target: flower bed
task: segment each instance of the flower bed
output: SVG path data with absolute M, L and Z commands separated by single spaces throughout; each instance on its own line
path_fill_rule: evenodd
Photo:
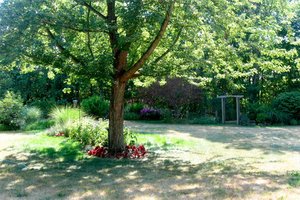
M 65 136 L 64 132 L 59 132 L 54 135 L 54 136 L 58 137 L 62 137 Z
M 128 158 L 132 159 L 143 158 L 147 152 L 144 146 L 142 145 L 137 146 L 133 145 L 127 145 L 122 153 L 118 153 L 114 156 L 113 157 L 110 153 L 109 155 L 108 149 L 107 147 L 103 147 L 97 146 L 93 149 L 88 151 L 88 155 L 102 158 L 115 157 L 119 159 L 124 158 Z

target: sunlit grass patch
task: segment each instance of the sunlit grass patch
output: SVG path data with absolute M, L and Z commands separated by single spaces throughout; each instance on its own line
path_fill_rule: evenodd
M 193 147 L 197 142 L 193 140 L 189 140 L 183 139 L 176 137 L 171 137 L 155 134 L 137 134 L 137 143 L 142 144 L 144 144 L 146 147 L 151 149 L 162 148 L 166 150 L 168 149 L 181 148 L 188 149 Z
M 76 108 L 72 108 L 66 107 L 67 108 L 60 107 L 56 107 L 58 108 L 53 109 L 50 114 L 51 118 L 54 120 L 56 124 L 60 124 L 63 125 L 69 121 L 73 121 L 80 120 L 80 118 L 86 115 L 82 110 Z
M 289 177 L 288 182 L 290 186 L 295 187 L 299 187 L 300 185 L 300 171 L 295 171 L 290 173 L 289 172 Z
M 44 119 L 45 120 L 39 120 L 29 124 L 24 127 L 23 130 L 27 131 L 36 130 L 43 130 L 49 128 L 55 124 L 56 123 L 52 120 L 48 120 Z
M 137 136 L 137 144 L 144 144 L 149 151 L 145 159 L 121 159 L 97 158 L 87 155 L 81 144 L 64 137 L 53 137 L 41 134 L 3 133 L 7 137 L 13 137 L 13 140 L 6 140 L 12 144 L 1 152 L 6 153 L 0 163 L 0 196 L 16 198 L 21 197 L 31 199 L 58 199 L 62 198 L 73 199 L 98 197 L 102 199 L 141 199 L 147 196 L 160 199 L 270 199 L 284 197 L 284 199 L 298 199 L 293 197 L 299 193 L 299 168 L 297 164 L 299 160 L 297 149 L 293 150 L 277 145 L 269 149 L 269 145 L 274 145 L 274 132 L 264 132 L 258 135 L 242 132 L 249 129 L 241 129 L 241 131 L 223 132 L 218 128 L 206 128 L 207 132 L 195 130 L 197 134 L 189 133 L 186 126 L 181 129 L 167 134 L 163 131 L 171 127 L 162 127 L 159 133 L 132 134 Z M 252 148 L 239 148 L 246 143 L 252 144 Z M 290 137 L 280 139 L 283 141 L 289 141 Z M 283 151 L 279 155 L 275 148 Z M 260 131 L 262 129 L 251 129 L 250 131 Z M 256 144 L 260 138 L 263 143 Z M 265 148 L 269 153 L 265 154 Z M 7 185 L 12 185 L 8 189 Z
M 68 138 L 58 137 L 53 137 L 45 135 L 39 135 L 36 137 L 23 142 L 24 143 L 19 146 L 19 150 L 22 151 L 29 152 L 37 156 L 61 160 L 61 161 L 68 160 L 75 160 L 82 159 L 84 155 L 84 152 L 82 151 L 82 147 L 80 143 L 69 139 Z

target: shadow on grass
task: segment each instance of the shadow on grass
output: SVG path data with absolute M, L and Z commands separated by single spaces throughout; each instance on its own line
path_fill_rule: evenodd
M 83 156 L 83 152 L 81 151 L 81 147 L 80 143 L 74 142 L 71 140 L 65 140 L 61 142 L 60 141 L 59 147 L 58 149 L 51 147 L 41 148 L 33 150 L 29 150 L 29 151 L 32 155 L 36 155 L 40 157 L 41 158 L 48 158 L 60 161 L 75 161 L 82 158 Z
M 213 142 L 226 143 L 228 144 L 227 148 L 246 149 L 244 150 L 261 149 L 264 153 L 268 154 L 273 153 L 284 154 L 284 152 L 300 152 L 300 129 L 286 128 L 259 128 L 255 129 L 251 128 L 234 128 L 224 127 L 222 132 L 207 134 L 204 138 L 208 140 Z
M 134 197 L 140 198 L 147 197 L 179 199 L 185 198 L 192 199 L 213 199 L 236 198 L 243 198 L 253 193 L 260 193 L 273 192 L 279 189 L 281 184 L 286 184 L 286 177 L 280 176 L 275 174 L 250 172 L 247 166 L 235 164 L 237 160 L 244 158 L 229 159 L 222 161 L 208 160 L 204 163 L 196 165 L 169 157 L 155 154 L 150 154 L 146 159 L 140 160 L 130 160 L 102 159 L 90 157 L 82 157 L 82 153 L 79 146 L 73 146 L 67 142 L 61 144 L 59 152 L 51 148 L 45 148 L 33 151 L 25 157 L 20 154 L 7 156 L 4 160 L 0 162 L 0 193 L 8 198 L 23 197 L 31 199 L 46 199 L 69 198 L 96 199 L 130 199 Z
M 291 172 L 289 175 L 289 177 L 288 182 L 290 186 L 295 187 L 300 187 L 300 171 L 293 171 L 295 172 Z
M 261 128 L 257 127 L 219 126 L 210 126 L 188 125 L 177 125 L 155 124 L 137 123 L 131 122 L 127 122 L 128 126 L 134 130 L 147 130 L 148 133 L 159 134 L 177 134 L 178 137 L 183 136 L 187 136 L 200 139 L 204 139 L 212 142 L 223 143 L 228 144 L 227 148 L 245 149 L 246 150 L 258 149 L 262 150 L 265 154 L 273 153 L 277 153 L 282 154 L 285 152 L 300 152 L 300 126 L 286 127 L 267 127 Z

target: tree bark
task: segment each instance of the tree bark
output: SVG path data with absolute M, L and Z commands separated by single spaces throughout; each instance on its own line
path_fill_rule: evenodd
M 112 155 L 114 155 L 123 151 L 125 147 L 123 131 L 124 123 L 124 99 L 126 84 L 128 80 L 134 77 L 138 69 L 140 69 L 151 55 L 156 48 L 160 42 L 166 30 L 169 23 L 170 19 L 174 6 L 174 0 L 171 4 L 167 12 L 164 20 L 155 38 L 146 51 L 133 67 L 127 70 L 127 62 L 130 43 L 128 43 L 120 49 L 119 39 L 117 19 L 115 11 L 115 6 L 116 0 L 107 0 L 107 11 L 108 11 L 106 19 L 109 27 L 109 36 L 114 60 L 113 64 L 114 70 L 113 75 L 114 83 L 113 81 L 112 92 L 110 101 L 109 126 L 109 150 Z
M 170 21 L 171 16 L 174 8 L 175 1 L 176 0 L 172 1 L 168 10 L 166 13 L 165 19 L 161 25 L 160 29 L 155 38 L 152 42 L 148 48 L 137 62 L 123 75 L 123 80 L 128 80 L 134 77 L 136 72 L 141 68 L 142 68 L 145 63 L 153 53 L 159 44 L 162 38 L 165 33 L 167 28 Z
M 116 78 L 113 84 L 111 98 L 110 103 L 109 124 L 109 150 L 111 154 L 115 154 L 123 151 L 125 146 L 124 141 L 123 129 L 124 125 L 123 123 L 124 121 L 123 113 L 124 107 L 124 96 L 125 92 L 126 82 L 122 82 L 119 78 Z

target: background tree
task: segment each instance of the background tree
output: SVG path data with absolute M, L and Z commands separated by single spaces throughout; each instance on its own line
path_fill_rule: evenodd
M 109 145 L 110 149 L 117 152 L 123 148 L 123 114 L 124 94 L 128 85 L 133 89 L 132 78 L 136 85 L 148 85 L 159 77 L 169 77 L 178 76 L 201 88 L 202 92 L 206 94 L 205 99 L 212 100 L 217 94 L 230 93 L 243 93 L 249 100 L 248 104 L 263 103 L 270 103 L 272 98 L 276 93 L 291 89 L 296 89 L 299 84 L 299 41 L 299 28 L 298 24 L 299 10 L 297 3 L 287 0 L 270 0 L 242 1 L 220 0 L 205 1 L 191 0 L 185 1 L 133 0 L 109 0 L 105 1 L 85 0 L 52 1 L 38 0 L 34 2 L 27 0 L 12 0 L 3 2 L 0 7 L 0 62 L 3 70 L 19 69 L 21 72 L 45 68 L 54 75 L 66 75 L 64 82 L 70 85 L 64 90 L 75 94 L 81 89 L 84 97 L 101 92 L 104 97 L 110 96 L 110 108 Z M 39 82 L 44 83 L 41 76 Z M 208 106 L 216 107 L 213 103 Z
M 297 90 L 299 83 L 299 53 L 298 49 L 299 31 L 298 21 L 299 5 L 293 1 L 280 0 L 272 1 L 267 0 L 263 1 L 235 1 L 222 0 L 218 1 L 196 1 L 189 5 L 189 10 L 193 12 L 180 34 L 176 44 L 159 62 L 153 62 L 159 66 L 155 68 L 156 75 L 163 74 L 168 74 L 168 66 L 175 66 L 177 74 L 187 79 L 192 83 L 199 86 L 205 94 L 211 104 L 205 105 L 217 108 L 220 103 L 218 100 L 214 102 L 214 98 L 219 94 L 244 94 L 246 101 L 243 101 L 243 105 L 248 111 L 252 107 L 258 107 L 258 104 L 271 104 L 273 98 L 279 93 L 289 90 Z M 145 77 L 136 83 L 147 85 L 149 78 Z M 146 70 L 147 66 L 143 71 L 147 75 L 153 74 L 150 65 L 148 74 Z
M 99 81 L 109 82 L 111 86 L 111 93 L 109 121 L 109 147 L 111 151 L 116 152 L 120 151 L 124 148 L 123 127 L 123 113 L 124 95 L 127 82 L 138 75 L 138 71 L 142 68 L 162 40 L 168 42 L 174 39 L 172 32 L 176 32 L 178 24 L 171 22 L 173 10 L 176 10 L 174 19 L 179 20 L 182 8 L 189 2 L 161 1 L 151 0 L 147 1 L 137 0 L 119 1 L 115 0 L 99 1 L 80 0 L 68 1 L 47 1 L 39 0 L 34 2 L 26 0 L 3 1 L 0 10 L 0 49 L 1 56 L 0 61 L 4 69 L 14 67 L 25 68 L 35 66 L 42 66 L 53 70 L 58 69 L 72 77 L 77 77 Z M 167 31 L 168 24 L 172 24 L 171 31 Z

